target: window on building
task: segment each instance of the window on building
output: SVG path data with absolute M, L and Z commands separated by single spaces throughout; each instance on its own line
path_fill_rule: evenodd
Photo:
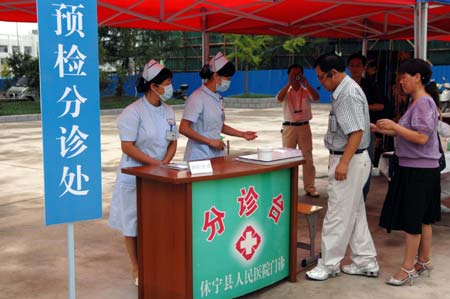
M 8 53 L 8 46 L 6 45 L 0 45 L 0 52 L 3 53 Z
M 31 55 L 32 55 L 32 47 L 26 46 L 24 48 L 24 54 Z
M 12 52 L 15 53 L 20 53 L 20 46 L 12 46 Z

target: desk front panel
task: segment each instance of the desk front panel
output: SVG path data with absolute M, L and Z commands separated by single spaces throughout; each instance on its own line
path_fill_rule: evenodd
M 192 236 L 193 298 L 234 298 L 251 292 L 271 284 L 284 278 L 289 275 L 289 251 L 291 200 L 291 169 L 283 169 L 266 173 L 219 180 L 198 182 L 192 183 Z

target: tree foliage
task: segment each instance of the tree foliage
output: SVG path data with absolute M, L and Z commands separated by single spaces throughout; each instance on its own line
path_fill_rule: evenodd
M 99 81 L 100 91 L 105 91 L 108 87 L 111 81 L 107 72 L 100 70 L 99 73 Z
M 160 31 L 154 31 L 139 29 L 124 28 L 104 27 L 100 27 L 98 32 L 99 36 L 99 54 L 101 63 L 108 62 L 124 69 L 129 74 L 138 72 L 150 59 L 165 60 L 169 57 L 171 50 L 179 48 L 182 42 L 181 33 L 171 33 Z
M 283 49 L 284 49 L 288 52 L 293 54 L 299 52 L 300 49 L 306 44 L 306 40 L 302 37 L 297 37 L 285 41 L 283 44 Z
M 120 67 L 119 66 L 117 70 L 118 78 L 117 85 L 115 91 L 115 95 L 118 96 L 122 96 L 124 91 L 124 86 L 126 79 L 127 72 L 124 68 Z
M 299 52 L 302 47 L 306 44 L 306 40 L 302 37 L 297 37 L 285 41 L 283 44 L 283 49 L 290 53 L 289 65 L 293 64 L 294 62 L 294 58 L 295 54 Z
M 12 55 L 6 58 L 6 63 L 10 72 L 5 71 L 5 75 L 15 77 L 13 78 L 18 79 L 24 76 L 28 78 L 28 85 L 36 89 L 39 89 L 39 64 L 38 59 L 31 56 L 27 54 L 23 54 L 15 51 Z
M 265 47 L 268 42 L 272 41 L 272 37 L 268 36 L 263 36 L 259 35 L 255 36 L 247 35 L 230 35 L 229 40 L 234 44 L 233 49 L 231 53 L 226 56 L 230 59 L 237 57 L 239 61 L 243 62 L 246 67 L 249 65 L 256 67 L 261 63 L 262 57 L 263 52 Z
M 11 71 L 7 63 L 6 62 L 1 65 L 1 69 L 0 73 L 1 77 L 6 78 L 10 76 L 11 75 Z
M 231 35 L 229 39 L 230 39 L 233 44 L 233 50 L 228 56 L 229 59 L 236 58 L 244 64 L 245 72 L 244 93 L 248 95 L 248 76 L 249 64 L 257 68 L 261 62 L 265 47 L 268 42 L 272 41 L 272 37 L 268 36 L 263 36 L 259 35 L 255 36 L 245 35 Z

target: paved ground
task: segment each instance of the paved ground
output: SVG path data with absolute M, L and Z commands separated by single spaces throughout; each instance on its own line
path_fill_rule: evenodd
M 41 127 L 39 121 L 0 123 L 0 299 L 51 299 L 68 298 L 67 274 L 66 225 L 44 227 Z M 413 287 L 391 287 L 382 283 L 390 272 L 396 271 L 401 261 L 403 237 L 401 233 L 387 234 L 377 226 L 378 218 L 387 186 L 385 177 L 374 177 L 367 204 L 367 210 L 370 227 L 374 237 L 382 270 L 380 278 L 353 277 L 345 275 L 323 282 L 306 281 L 303 268 L 299 274 L 297 283 L 281 282 L 244 298 L 291 298 L 314 299 L 331 298 L 406 298 L 410 299 L 439 298 L 450 298 L 450 287 L 447 282 L 450 275 L 450 222 L 448 215 L 444 216 L 443 225 L 434 226 L 433 259 L 436 266 L 431 278 L 421 277 Z M 137 299 L 137 291 L 132 282 L 127 258 L 120 234 L 107 226 L 111 193 L 115 178 L 115 172 L 121 155 L 115 121 L 116 116 L 101 116 L 102 125 L 103 215 L 102 219 L 75 224 L 77 299 Z M 259 138 L 251 143 L 230 137 L 231 154 L 246 150 L 254 151 L 258 145 L 280 146 L 281 107 L 257 110 L 243 109 L 227 109 L 227 122 L 240 129 L 250 129 L 258 131 Z M 314 154 L 317 171 L 317 185 L 322 197 L 318 199 L 305 198 L 303 190 L 300 190 L 300 199 L 326 207 L 326 174 L 328 153 L 323 147 L 323 135 L 326 129 L 329 105 L 314 105 L 313 112 L 314 118 L 311 124 L 314 137 Z M 301 219 L 299 226 L 299 235 L 302 240 L 307 238 L 305 219 Z M 180 162 L 186 141 L 182 137 L 176 158 Z M 308 254 L 304 250 L 298 250 L 299 259 Z M 178 121 L 182 113 L 179 109 L 176 113 Z M 320 246 L 320 232 L 317 242 Z M 319 224 L 323 222 L 321 213 Z

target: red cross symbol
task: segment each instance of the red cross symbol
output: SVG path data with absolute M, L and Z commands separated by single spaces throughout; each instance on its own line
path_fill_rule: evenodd
M 236 250 L 248 261 L 251 260 L 257 249 L 261 243 L 261 237 L 251 225 L 250 225 L 245 228 L 245 229 L 238 240 L 235 245 Z

